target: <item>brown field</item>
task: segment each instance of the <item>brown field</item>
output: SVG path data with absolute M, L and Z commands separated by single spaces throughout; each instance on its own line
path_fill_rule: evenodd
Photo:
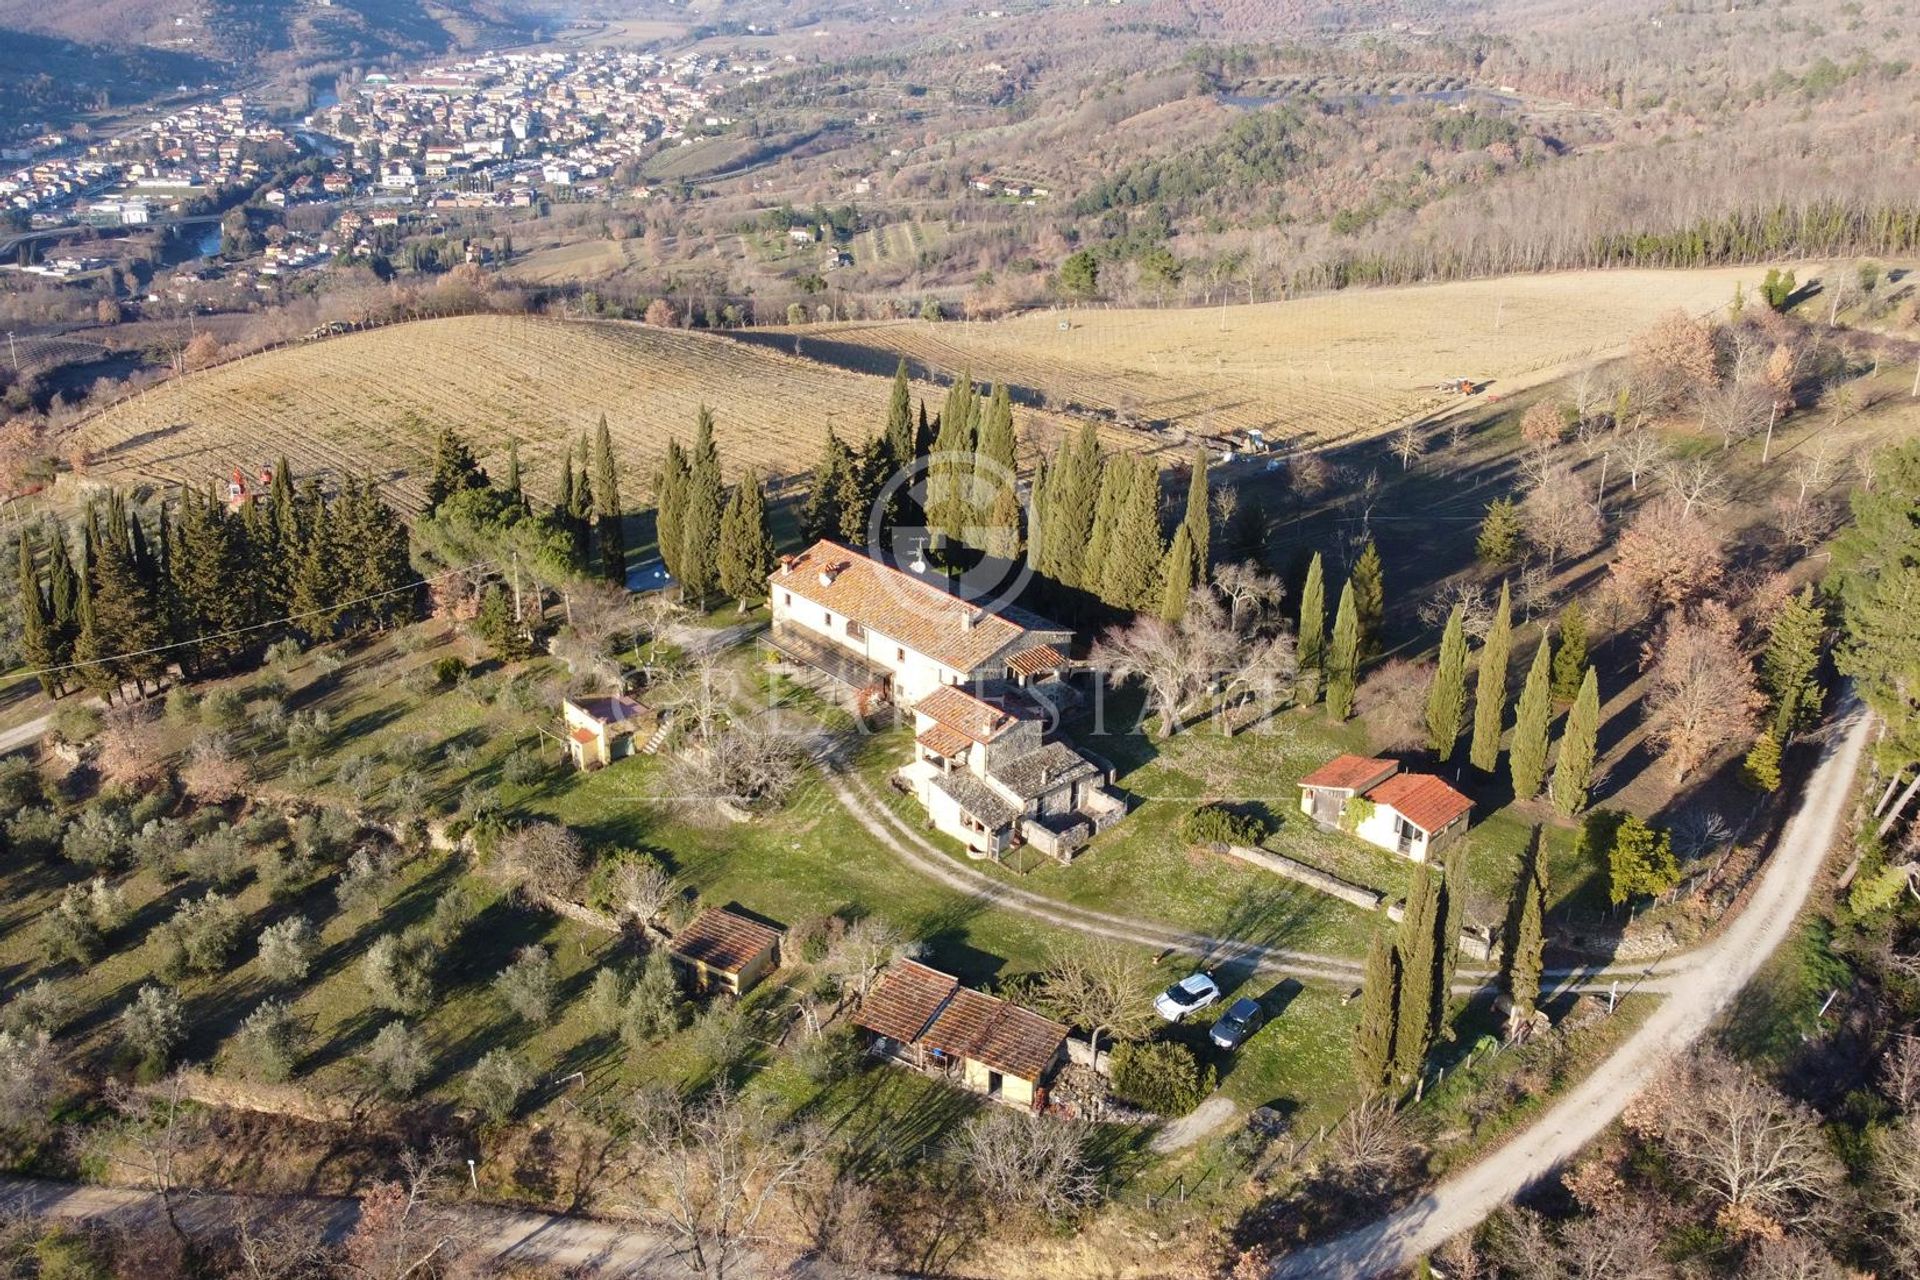
M 1729 303 L 1737 280 L 1752 288 L 1765 272 L 1752 267 L 1686 272 L 1632 271 L 1525 276 L 1403 289 L 1363 290 L 1277 303 L 1190 309 L 1080 309 L 1034 312 L 1001 322 L 850 322 L 779 331 L 800 338 L 802 354 L 859 369 L 889 369 L 903 353 L 923 376 L 947 377 L 969 367 L 976 379 L 1007 379 L 1055 410 L 1093 409 L 1202 434 L 1227 435 L 1251 428 L 1308 445 L 1361 438 L 1459 401 L 1434 387 L 1455 376 L 1490 383 L 1486 394 L 1502 396 L 1619 349 L 1661 315 L 1678 307 L 1700 314 Z
M 617 322 L 568 322 L 518 317 L 478 316 L 423 321 L 256 355 L 172 382 L 105 410 L 81 426 L 90 479 L 121 484 L 205 484 L 241 467 L 250 473 L 284 452 L 297 475 L 371 472 L 403 505 L 418 506 L 435 434 L 442 425 L 458 428 L 489 467 L 502 467 L 510 439 L 519 441 L 528 488 L 550 494 L 562 450 L 605 413 L 627 470 L 625 496 L 639 501 L 670 435 L 690 441 L 699 405 L 715 409 L 718 444 L 731 475 L 753 466 L 776 478 L 812 468 L 830 419 L 843 437 L 863 438 L 884 422 L 890 381 L 719 337 Z M 1016 424 L 1030 442 L 1051 445 L 1064 427 L 1055 416 L 1022 410 Z M 1109 443 L 1143 448 L 1141 442 L 1114 428 Z M 942 388 L 921 385 L 915 392 L 938 406 Z
M 554 284 L 597 279 L 642 264 L 646 258 L 640 242 L 631 240 L 594 239 L 535 251 L 512 263 L 505 273 L 510 279 L 539 284 Z

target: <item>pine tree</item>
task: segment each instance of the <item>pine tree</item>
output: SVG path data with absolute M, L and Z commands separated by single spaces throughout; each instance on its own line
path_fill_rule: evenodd
M 350 610 L 357 626 L 382 629 L 413 616 L 417 594 L 406 589 L 417 586 L 420 580 L 411 563 L 406 527 L 395 512 L 381 499 L 370 476 L 355 482 L 349 477 L 335 515 L 340 527 L 335 538 L 344 551 L 345 576 L 336 583 L 336 603 L 355 601 Z
M 1760 661 L 1761 681 L 1774 711 L 1772 724 L 1776 750 L 1781 743 L 1817 724 L 1821 710 L 1822 694 L 1817 676 L 1827 620 L 1810 584 L 1782 606 L 1770 625 L 1768 642 Z
M 1049 476 L 1050 491 L 1041 536 L 1047 540 L 1047 573 L 1066 588 L 1087 587 L 1086 577 L 1087 556 L 1102 488 L 1103 460 L 1098 435 L 1092 424 L 1087 422 L 1076 435 L 1063 443 Z
M 1555 705 L 1570 703 L 1577 694 L 1588 664 L 1588 644 L 1584 612 L 1578 601 L 1571 601 L 1561 612 L 1558 623 L 1558 644 L 1552 672 L 1552 699 Z
M 1192 550 L 1192 580 L 1196 583 L 1210 582 L 1211 493 L 1208 476 L 1208 452 L 1205 443 L 1196 441 L 1193 448 L 1189 484 L 1183 521 Z
M 1516 1022 L 1530 1018 L 1538 1000 L 1542 973 L 1544 944 L 1543 923 L 1546 888 L 1545 836 L 1542 828 L 1536 827 L 1515 889 L 1519 897 L 1514 935 L 1506 963 L 1506 985 Z
M 162 615 L 150 589 L 141 582 L 134 557 L 131 526 L 114 519 L 121 533 L 102 538 L 96 548 L 90 583 L 94 629 L 100 652 L 127 655 L 112 664 L 116 684 L 131 679 L 139 695 L 144 696 L 149 682 L 157 683 L 165 670 L 168 655 L 154 651 L 168 643 Z
M 1761 793 L 1770 793 L 1778 790 L 1782 783 L 1781 765 L 1782 755 L 1780 743 L 1773 728 L 1769 727 L 1758 734 L 1743 761 L 1741 778 L 1748 786 Z
M 1497 764 L 1508 693 L 1508 667 L 1511 660 L 1512 633 L 1510 591 L 1507 583 L 1503 581 L 1494 619 L 1480 654 L 1475 700 L 1474 726 L 1469 760 L 1480 772 L 1492 774 Z
M 1516 724 L 1509 753 L 1509 764 L 1515 800 L 1523 802 L 1538 796 L 1545 777 L 1548 757 L 1548 732 L 1552 717 L 1550 670 L 1553 646 L 1549 637 L 1543 635 L 1536 650 L 1518 705 Z
M 838 527 L 833 535 L 851 546 L 860 546 L 871 541 L 873 512 L 878 503 L 890 469 L 885 437 L 875 436 L 856 454 L 850 455 L 840 474 L 840 484 L 834 504 L 838 513 Z M 882 528 L 887 523 L 883 517 Z
M 1360 640 L 1360 654 L 1362 658 L 1373 658 L 1381 649 L 1384 615 L 1384 574 L 1381 558 L 1374 542 L 1370 538 L 1355 564 L 1350 582 L 1354 589 Z
M 1160 525 L 1158 468 L 1145 458 L 1125 458 L 1126 486 L 1104 552 L 1101 599 L 1117 608 L 1143 610 L 1159 606 L 1158 569 L 1166 553 Z
M 1555 808 L 1563 817 L 1573 818 L 1586 807 L 1596 754 L 1600 709 L 1596 672 L 1588 667 L 1564 726 L 1552 781 L 1552 797 Z
M 1359 660 L 1359 632 L 1353 583 L 1350 578 L 1343 588 L 1336 612 L 1336 620 L 1326 666 L 1326 700 L 1329 712 L 1336 721 L 1345 721 L 1351 714 Z
M 450 428 L 442 428 L 436 436 L 432 469 L 426 492 L 426 507 L 429 515 L 453 493 L 463 489 L 488 487 L 489 481 L 485 471 L 480 468 L 471 449 L 463 439 Z
M 721 588 L 735 599 L 743 613 L 754 603 L 766 598 L 769 577 L 774 567 L 773 545 L 768 527 L 762 480 L 757 472 L 750 472 L 734 488 L 722 521 L 717 567 Z
M 1160 569 L 1162 595 L 1159 607 L 1159 616 L 1168 623 L 1178 623 L 1185 615 L 1189 597 L 1193 589 L 1193 569 L 1194 559 L 1188 526 L 1183 523 L 1177 530 Z
M 1361 986 L 1361 1007 L 1352 1045 L 1355 1078 L 1361 1089 L 1370 1095 L 1386 1086 L 1393 1061 L 1399 979 L 1396 949 L 1387 931 L 1381 928 L 1375 930 L 1369 948 Z
M 846 482 L 846 474 L 853 464 L 851 454 L 829 426 L 822 455 L 812 474 L 807 500 L 802 510 L 801 526 L 802 538 L 810 544 L 822 538 L 839 536 L 842 512 L 839 504 Z
M 1315 552 L 1309 565 L 1302 594 L 1297 627 L 1297 654 L 1300 671 L 1322 672 L 1325 662 L 1325 594 L 1323 560 L 1320 552 Z
M 898 363 L 891 391 L 885 434 L 891 456 L 896 466 L 903 466 L 917 455 L 907 360 L 902 356 Z
M 1418 1076 L 1432 1042 L 1435 987 L 1438 971 L 1436 941 L 1441 912 L 1441 887 L 1430 865 L 1422 863 L 1416 870 L 1408 896 L 1397 945 L 1400 974 L 1393 1062 L 1394 1079 L 1409 1084 Z
M 1488 505 L 1476 539 L 1476 552 L 1479 559 L 1488 565 L 1507 566 L 1518 560 L 1525 545 L 1524 527 L 1518 504 L 1512 498 L 1500 498 Z
M 1426 714 L 1429 747 L 1441 763 L 1449 762 L 1463 726 L 1466 702 L 1466 677 L 1467 643 L 1464 632 L 1464 609 L 1456 604 L 1450 613 L 1443 633 L 1436 670 L 1429 692 Z
M 681 517 L 685 506 L 688 470 L 686 455 L 677 439 L 670 439 L 655 483 L 656 503 L 656 536 L 660 557 L 667 572 L 675 577 L 679 575 L 682 522 Z M 819 536 L 817 532 L 808 535 L 810 541 Z
M 699 606 L 716 586 L 715 559 L 724 498 L 721 468 L 713 435 L 713 416 L 703 408 L 689 462 L 685 507 L 681 519 L 681 579 L 684 600 Z
M 40 585 L 31 533 L 23 530 L 19 540 L 18 590 L 21 622 L 21 657 L 28 667 L 38 672 L 37 680 L 46 696 L 58 698 L 63 691 L 59 673 L 48 669 L 57 665 L 52 642 L 53 623 L 50 610 Z

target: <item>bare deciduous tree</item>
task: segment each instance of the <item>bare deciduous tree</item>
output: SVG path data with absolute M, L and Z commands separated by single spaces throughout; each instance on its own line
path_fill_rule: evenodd
M 1263 626 L 1271 612 L 1278 609 L 1284 598 L 1284 586 L 1278 578 L 1265 572 L 1251 561 L 1221 564 L 1214 569 L 1214 586 L 1228 603 L 1228 626 L 1238 633 Z
M 242 793 L 250 782 L 251 772 L 247 762 L 238 756 L 230 738 L 225 734 L 213 734 L 196 742 L 179 774 L 181 783 L 192 797 L 206 803 L 222 803 Z
M 1759 382 L 1731 382 L 1702 391 L 1698 403 L 1704 428 L 1721 436 L 1723 450 L 1758 433 L 1766 426 L 1773 409 L 1773 397 L 1767 388 Z
M 1711 591 L 1724 575 L 1725 563 L 1720 537 L 1706 522 L 1690 514 L 1679 499 L 1668 496 L 1641 507 L 1619 540 L 1617 552 L 1609 570 L 1624 599 L 1643 601 L 1647 607 L 1682 605 Z
M 520 891 L 538 896 L 567 897 L 577 888 L 585 867 L 585 851 L 579 839 L 572 830 L 558 823 L 547 821 L 536 821 L 518 827 L 499 838 L 492 869 Z
M 1355 693 L 1355 709 L 1366 725 L 1370 744 L 1377 751 L 1398 751 L 1416 748 L 1427 741 L 1426 704 L 1435 669 L 1430 664 L 1395 658 L 1381 663 L 1362 681 Z
M 1127 1037 L 1141 1034 L 1154 1027 L 1157 1017 L 1152 1008 L 1153 982 L 1132 951 L 1111 939 L 1089 938 L 1055 951 L 1041 976 L 1038 988 L 1039 997 L 1056 1015 L 1088 1031 L 1092 1052 L 1097 1056 L 1103 1035 Z
M 831 945 L 820 965 L 821 970 L 838 980 L 843 989 L 849 991 L 858 999 L 864 999 L 881 974 L 899 960 L 920 955 L 923 945 L 910 939 L 904 932 L 876 916 L 863 916 L 851 924 Z
M 1721 1205 L 1723 1213 L 1791 1226 L 1814 1221 L 1822 1205 L 1839 1187 L 1840 1169 L 1827 1144 L 1817 1115 L 1783 1096 L 1748 1068 L 1711 1051 L 1695 1057 L 1673 1093 L 1662 1117 L 1662 1136 L 1684 1177 Z
M 1906 1033 L 1895 1037 L 1882 1054 L 1879 1079 L 1883 1093 L 1904 1113 L 1920 1107 L 1920 1034 Z
M 1180 728 L 1180 710 L 1194 687 L 1195 673 L 1189 646 L 1179 628 L 1153 616 L 1141 616 L 1129 625 L 1109 629 L 1094 646 L 1090 662 L 1116 682 L 1138 679 L 1146 690 L 1149 705 L 1160 717 L 1160 737 L 1170 737 Z
M 631 1109 L 633 1154 L 651 1207 L 640 1214 L 669 1230 L 677 1254 L 692 1275 L 720 1280 L 746 1273 L 752 1264 L 750 1248 L 770 1207 L 797 1182 L 818 1156 L 822 1142 L 815 1130 L 779 1124 L 766 1107 L 721 1088 L 694 1100 L 659 1088 L 638 1095 Z
M 1687 613 L 1673 611 L 1643 652 L 1643 666 L 1651 670 L 1651 687 L 1647 697 L 1644 725 L 1672 768 L 1677 786 L 1719 749 L 1752 734 L 1765 699 L 1756 686 L 1752 665 L 1739 648 L 1737 622 L 1724 606 L 1710 600 Z
M 1523 500 L 1521 510 L 1529 543 L 1546 554 L 1549 568 L 1553 568 L 1564 557 L 1583 555 L 1593 550 L 1601 541 L 1602 521 L 1586 489 L 1570 465 L 1556 464 L 1548 468 Z
M 1650 430 L 1643 429 L 1624 433 L 1613 450 L 1621 464 L 1628 472 L 1631 490 L 1637 494 L 1642 476 L 1653 472 L 1663 464 L 1667 457 L 1667 448 L 1659 436 Z
M 1714 458 L 1671 459 L 1661 467 L 1661 478 L 1672 494 L 1682 502 L 1685 515 L 1691 516 L 1698 510 L 1715 510 L 1725 501 L 1725 480 Z
M 374 1183 L 361 1198 L 358 1220 L 344 1247 L 345 1271 L 356 1280 L 422 1280 L 442 1274 L 446 1264 L 461 1252 L 467 1225 L 436 1199 L 436 1185 L 453 1162 L 452 1148 L 442 1142 L 424 1150 L 410 1149 L 401 1156 L 400 1178 Z
M 1409 422 L 1401 427 L 1393 436 L 1390 448 L 1393 455 L 1402 465 L 1403 471 L 1410 469 L 1412 462 L 1418 459 L 1426 450 L 1426 441 L 1419 432 L 1415 423 Z
M 980 1185 L 990 1203 L 1009 1205 L 1052 1218 L 1066 1217 L 1091 1203 L 1097 1194 L 1097 1179 L 1088 1157 L 1089 1129 L 1080 1123 L 994 1107 L 966 1122 L 957 1143 L 959 1157 Z
M 165 733 L 148 703 L 128 703 L 109 708 L 104 714 L 97 761 L 102 776 L 110 782 L 132 789 L 144 789 L 157 780 L 164 771 L 166 760 Z

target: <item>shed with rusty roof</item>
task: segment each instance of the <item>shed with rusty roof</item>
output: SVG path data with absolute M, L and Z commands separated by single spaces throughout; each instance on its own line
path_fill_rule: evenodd
M 783 930 L 725 907 L 705 910 L 672 938 L 667 954 L 695 989 L 741 995 L 779 966 Z

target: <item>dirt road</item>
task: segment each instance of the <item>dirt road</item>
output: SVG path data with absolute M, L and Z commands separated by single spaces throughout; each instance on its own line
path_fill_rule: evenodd
M 1870 736 L 1871 718 L 1850 693 L 1836 714 L 1824 753 L 1749 903 L 1714 942 L 1691 954 L 1685 981 L 1673 982 L 1670 996 L 1612 1056 L 1533 1124 L 1488 1158 L 1444 1182 L 1406 1208 L 1327 1243 L 1280 1259 L 1272 1271 L 1273 1280 L 1362 1280 L 1405 1267 L 1446 1240 L 1469 1229 L 1565 1164 L 1607 1127 L 1672 1058 L 1692 1045 L 1792 932 L 1813 883 L 1844 827 L 1853 781 Z

